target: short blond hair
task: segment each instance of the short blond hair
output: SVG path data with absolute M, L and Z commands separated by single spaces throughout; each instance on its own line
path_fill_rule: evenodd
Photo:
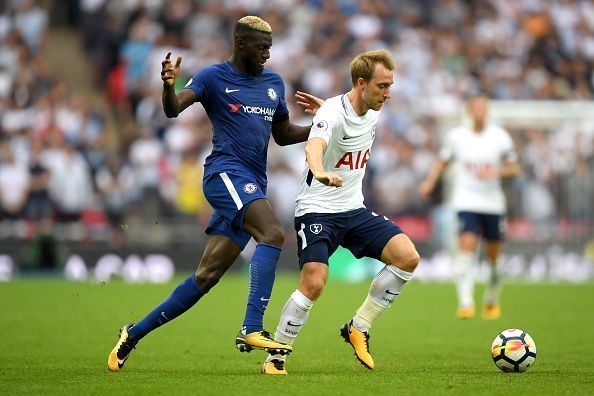
M 385 66 L 389 70 L 395 70 L 394 62 L 389 52 L 383 49 L 367 51 L 356 56 L 352 61 L 350 65 L 351 77 L 354 86 L 359 78 L 363 78 L 365 82 L 369 82 L 372 78 L 374 69 L 376 64 L 380 63 Z
M 241 28 L 265 33 L 272 34 L 272 30 L 270 24 L 261 18 L 257 16 L 245 16 L 238 20 L 235 26 L 235 33 L 238 33 L 238 30 L 243 29 Z

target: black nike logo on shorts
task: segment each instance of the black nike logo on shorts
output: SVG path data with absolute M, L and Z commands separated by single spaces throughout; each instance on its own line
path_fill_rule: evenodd
M 385 292 L 388 294 L 396 296 L 400 294 L 399 293 L 395 293 L 391 292 L 388 288 Z

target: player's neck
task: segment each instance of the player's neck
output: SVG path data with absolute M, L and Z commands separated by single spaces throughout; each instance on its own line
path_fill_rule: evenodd
M 249 74 L 247 69 L 244 64 L 239 57 L 235 56 L 235 54 L 232 54 L 228 61 L 235 70 L 242 74 Z
M 347 97 L 349 100 L 353 108 L 358 116 L 362 116 L 366 114 L 369 109 L 364 104 L 361 95 L 357 93 L 353 88 L 347 95 Z
M 485 128 L 485 122 L 483 121 L 474 121 L 473 124 L 473 131 L 476 133 L 481 133 Z

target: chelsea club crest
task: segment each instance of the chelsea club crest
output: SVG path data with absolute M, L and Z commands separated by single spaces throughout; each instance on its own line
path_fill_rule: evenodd
M 268 97 L 273 101 L 277 99 L 277 95 L 276 91 L 272 88 L 268 88 L 267 93 Z
M 244 185 L 243 189 L 245 193 L 249 194 L 253 194 L 257 189 L 257 185 L 254 183 L 248 183 Z

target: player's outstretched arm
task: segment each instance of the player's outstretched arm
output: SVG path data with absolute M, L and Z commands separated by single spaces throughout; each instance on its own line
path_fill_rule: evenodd
M 324 185 L 338 187 L 342 186 L 343 179 L 337 174 L 333 172 L 326 172 L 323 165 L 323 155 L 327 145 L 323 139 L 319 138 L 313 138 L 308 141 L 305 150 L 307 163 L 310 170 L 315 178 Z
M 162 102 L 164 111 L 168 118 L 177 117 L 181 112 L 195 101 L 195 94 L 191 89 L 183 90 L 176 94 L 174 87 L 175 80 L 179 74 L 182 58 L 181 56 L 177 58 L 175 65 L 172 64 L 171 59 L 171 52 L 168 53 L 162 63 L 161 78 L 163 82 Z
M 305 126 L 301 126 L 291 123 L 288 117 L 282 119 L 273 121 L 272 132 L 275 142 L 281 146 L 289 145 L 306 141 L 308 139 L 311 125 Z M 304 112 L 314 115 L 324 102 L 324 100 L 305 92 L 299 91 L 295 94 L 298 104 L 304 107 Z

